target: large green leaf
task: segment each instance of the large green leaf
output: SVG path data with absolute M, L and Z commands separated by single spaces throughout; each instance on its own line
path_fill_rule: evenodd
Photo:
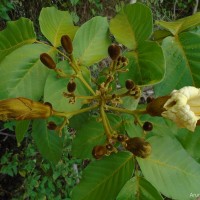
M 138 99 L 136 99 L 132 96 L 126 96 L 121 98 L 122 102 L 122 107 L 130 110 L 135 110 L 137 107 L 139 101 L 139 97 Z M 122 85 L 122 88 L 120 89 L 115 90 L 114 93 L 115 94 L 119 95 L 122 94 L 126 93 L 127 91 L 127 89 L 125 87 L 125 81 Z
M 191 85 L 198 87 L 200 87 L 200 78 L 199 69 L 200 63 L 199 59 L 200 45 L 200 35 L 198 34 L 187 32 L 182 32 L 179 36 L 175 37 L 168 37 L 164 40 L 162 45 L 164 53 L 166 60 L 166 73 L 163 81 L 154 87 L 157 95 L 165 95 L 171 93 L 171 91 L 175 89 L 179 89 L 184 86 Z
M 153 136 L 148 140 L 152 146 L 152 153 L 149 157 L 145 159 L 137 158 L 141 169 L 144 176 L 153 186 L 163 194 L 168 197 L 173 199 L 188 200 L 191 193 L 195 194 L 199 194 L 200 176 L 200 166 L 184 149 L 176 139 L 168 136 L 167 135 L 168 130 L 166 130 L 166 136 L 162 137 L 163 136 Z
M 128 181 L 122 189 L 117 197 L 117 200 L 163 200 L 162 196 L 161 195 L 148 181 L 141 177 L 134 177 Z
M 7 22 L 7 26 L 6 29 L 0 32 L 0 63 L 5 57 L 5 56 L 9 54 L 16 49 L 26 44 L 29 44 L 35 42 L 36 38 L 33 26 L 33 24 L 29 19 L 23 18 L 18 19 L 20 20 L 15 21 Z
M 178 133 L 177 131 L 177 136 L 176 136 L 181 144 L 182 144 L 185 149 L 194 159 L 200 163 L 200 131 L 200 126 L 196 127 L 196 128 L 194 133 L 190 133 L 192 132 L 186 129 L 179 129 Z
M 131 176 L 133 172 L 134 166 L 133 157 L 131 153 L 125 152 L 120 152 L 104 158 L 101 160 L 92 162 L 83 172 L 83 176 L 81 181 L 79 185 L 75 187 L 72 193 L 72 200 L 100 200 L 104 199 L 109 200 L 115 199 L 118 193 L 126 182 Z
M 122 118 L 124 128 L 127 133 L 129 137 L 142 137 L 143 131 L 143 129 L 138 125 L 140 124 L 135 124 L 135 119 L 132 115 L 124 114 L 123 113 Z
M 58 10 L 54 7 L 46 7 L 48 8 L 43 8 L 40 14 L 39 18 L 39 22 L 41 31 L 46 38 L 51 42 L 53 46 L 57 47 L 61 45 L 60 40 L 62 35 L 69 35 L 69 36 L 72 40 L 74 36 L 78 28 L 79 27 L 74 26 L 72 17 L 71 16 L 68 11 L 60 11 Z
M 29 98 L 35 100 L 39 100 L 43 94 L 44 88 L 45 80 L 49 71 L 40 61 L 40 53 L 46 52 L 53 55 L 55 50 L 52 48 L 44 45 L 38 44 L 29 44 L 17 49 L 7 56 L 1 63 L 0 72 L 1 76 L 0 81 L 0 98 L 17 97 L 21 96 Z
M 148 132 L 148 133 L 147 137 L 155 135 L 164 136 L 167 134 L 167 135 L 174 136 L 176 135 L 178 130 L 179 130 L 178 126 L 172 121 L 171 120 L 160 117 L 153 117 L 149 115 L 144 115 L 140 117 L 141 123 L 143 123 L 147 121 L 151 123 L 152 123 L 153 127 L 152 131 Z M 165 131 L 168 130 L 167 132 Z
M 77 130 L 77 134 L 74 140 L 73 141 L 72 148 L 72 152 L 73 156 L 84 159 L 87 158 L 92 158 L 92 150 L 94 146 L 98 145 L 102 145 L 105 143 L 106 139 L 103 126 L 102 123 L 99 122 L 98 123 L 96 118 L 92 118 L 86 122 Z
M 90 121 L 90 117 L 91 117 L 89 113 L 90 112 L 85 112 L 74 116 L 69 119 L 69 126 L 77 130 L 76 131 L 80 130 L 78 129 L 81 129 L 82 125 L 83 125 L 88 122 L 89 119 Z
M 146 41 L 140 44 L 139 43 L 138 49 L 135 51 L 131 51 L 126 53 L 125 56 L 128 57 L 129 61 L 128 67 L 129 71 L 125 73 L 120 73 L 119 76 L 120 81 L 122 85 L 123 85 L 126 80 L 129 79 L 133 79 L 136 84 L 141 85 L 146 85 L 153 84 L 157 83 L 161 81 L 164 75 L 165 71 L 165 62 L 162 50 L 160 46 L 156 43 L 154 42 Z
M 58 133 L 54 131 L 51 131 L 47 129 L 47 125 L 46 120 L 34 120 L 32 130 L 32 136 L 41 154 L 47 159 L 52 162 L 56 164 L 60 159 L 62 154 L 63 146 L 63 138 L 58 136 Z
M 150 36 L 152 32 L 152 23 L 153 25 L 152 18 L 152 14 L 150 9 L 146 6 L 140 3 L 136 3 L 134 4 L 126 5 L 117 16 L 113 18 L 110 23 L 110 30 L 111 32 L 115 37 L 118 42 L 121 43 L 130 49 L 134 49 L 135 50 L 137 48 L 138 44 L 148 39 Z
M 98 119 L 94 117 L 88 117 L 86 113 L 79 117 L 75 117 L 75 121 L 77 119 L 78 123 L 79 122 L 83 124 L 78 124 L 74 122 L 72 117 L 72 124 L 76 125 L 75 129 L 77 130 L 77 134 L 74 140 L 73 141 L 72 150 L 72 154 L 77 157 L 82 158 L 92 158 L 92 150 L 94 146 L 99 145 L 104 145 L 106 142 L 106 137 L 104 128 L 102 123 L 97 121 Z M 124 123 L 120 117 L 113 114 L 108 114 L 107 116 L 110 124 L 113 130 L 117 131 L 122 134 L 124 131 L 124 127 L 123 123 Z
M 158 29 L 160 30 L 156 30 L 153 32 L 152 39 L 155 41 L 162 42 L 163 39 L 171 35 L 173 35 L 168 31 L 163 29 L 163 30 Z
M 47 79 L 45 86 L 44 93 L 44 101 L 49 102 L 50 102 L 55 110 L 60 111 L 68 111 L 68 112 L 80 109 L 82 107 L 83 103 L 83 99 L 79 99 L 77 98 L 75 104 L 69 103 L 69 98 L 64 97 L 63 92 L 68 92 L 67 89 L 67 85 L 70 80 L 70 78 L 58 78 L 56 73 L 53 71 L 51 71 L 48 76 Z M 74 74 L 74 72 L 71 67 L 68 63 L 67 61 L 62 61 L 57 64 L 57 68 L 63 70 L 66 74 L 70 75 Z M 81 82 L 77 79 L 75 79 L 76 85 L 75 95 L 83 96 L 88 94 L 88 92 Z M 84 73 L 87 80 L 89 83 L 90 77 L 89 70 L 85 69 L 84 69 L 83 73 Z
M 21 144 L 19 143 L 23 140 L 24 136 L 28 130 L 28 128 L 30 124 L 30 120 L 24 120 L 20 121 L 17 121 L 16 123 L 15 132 L 18 145 L 19 144 Z
M 156 24 L 159 25 L 164 28 L 170 31 L 173 35 L 177 35 L 182 32 L 192 27 L 200 25 L 200 12 L 199 12 L 195 14 L 178 20 L 176 21 L 171 22 L 161 21 L 156 21 Z
M 80 27 L 76 34 L 73 42 L 74 50 L 74 54 L 75 58 L 77 58 L 80 64 L 85 66 L 89 66 L 97 62 L 106 57 L 107 57 L 107 50 L 110 43 L 108 29 L 108 23 L 106 18 L 104 17 L 97 16 L 88 21 Z

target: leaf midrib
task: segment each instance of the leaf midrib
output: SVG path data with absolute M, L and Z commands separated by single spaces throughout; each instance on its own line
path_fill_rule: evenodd
M 190 73 L 193 85 L 195 86 L 195 84 L 192 74 L 191 67 L 188 60 L 186 53 L 180 40 L 178 35 L 175 37 L 174 38 L 181 52 L 183 57 L 186 62 L 186 66 L 188 69 Z
M 110 174 L 110 176 L 106 176 L 105 180 L 104 178 L 103 181 L 98 184 L 93 188 L 90 190 L 90 193 L 86 194 L 87 195 L 83 197 L 82 200 L 86 199 L 87 200 L 89 199 L 87 197 L 96 190 L 96 188 L 100 187 L 100 185 L 101 185 L 108 181 L 109 178 L 110 180 L 110 177 L 113 177 L 116 173 L 120 171 L 122 167 L 123 168 L 132 158 L 132 156 L 128 157 L 130 158 L 126 158 L 128 159 L 120 165 L 117 169 L 114 170 L 116 171 L 112 171 L 114 172 Z
M 197 178 L 198 174 L 193 174 L 189 173 L 186 171 L 182 169 L 172 165 L 170 165 L 164 162 L 159 161 L 161 160 L 150 159 L 152 158 L 147 158 L 147 160 L 148 160 L 154 164 L 166 167 L 167 168 L 169 168 L 180 172 L 188 176 L 194 177 Z

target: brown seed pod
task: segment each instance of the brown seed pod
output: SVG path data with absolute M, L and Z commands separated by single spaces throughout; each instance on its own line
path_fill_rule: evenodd
M 163 107 L 166 102 L 170 97 L 171 96 L 162 96 L 160 97 L 159 97 L 155 99 L 151 100 L 153 101 L 149 103 L 146 108 L 147 113 L 152 116 L 161 116 L 161 113 L 165 111 L 165 109 Z
M 40 59 L 43 64 L 50 69 L 55 69 L 56 67 L 56 65 L 52 58 L 46 53 L 43 53 L 40 55 Z
M 146 141 L 142 138 L 138 137 L 133 137 L 135 138 L 131 138 L 126 141 L 127 146 L 126 147 L 127 150 L 131 152 L 136 156 L 139 157 L 144 158 L 148 157 L 151 153 L 151 147 L 150 143 Z
M 106 147 L 107 150 L 112 151 L 113 149 L 113 145 L 111 144 L 107 144 Z
M 73 80 L 69 80 L 71 81 L 67 84 L 67 89 L 69 93 L 73 93 L 76 89 L 76 84 Z
M 128 79 L 127 81 L 126 79 L 125 85 L 126 89 L 131 90 L 135 88 L 135 84 L 132 80 Z
M 53 121 L 50 121 L 47 126 L 48 129 L 50 130 L 54 130 L 58 127 L 57 126 Z
M 121 62 L 122 56 L 119 56 L 117 60 L 119 62 Z
M 69 36 L 67 35 L 63 35 L 61 38 L 61 42 L 62 46 L 68 54 L 71 54 L 73 51 L 73 47 L 72 42 Z
M 53 108 L 53 107 L 51 103 L 47 102 L 45 102 L 44 105 L 46 105 L 50 107 L 52 110 Z
M 153 101 L 155 99 L 153 97 L 149 96 L 148 98 L 147 96 L 146 102 L 149 103 Z
M 124 62 L 122 63 L 127 62 L 128 62 L 128 59 L 126 57 L 122 56 L 121 58 L 121 62 Z
M 97 159 L 101 159 L 106 153 L 107 155 L 107 148 L 105 146 L 101 145 L 98 145 L 94 147 L 92 151 L 92 153 L 93 157 Z
M 108 49 L 108 53 L 111 59 L 113 60 L 117 60 L 120 55 L 121 51 L 121 50 L 120 46 L 116 45 L 117 44 L 113 44 L 109 46 Z
M 126 137 L 124 135 L 120 134 L 117 136 L 117 140 L 120 142 L 121 142 L 125 141 Z
M 147 131 L 151 131 L 153 128 L 153 126 L 151 122 L 146 121 L 143 125 L 143 130 Z

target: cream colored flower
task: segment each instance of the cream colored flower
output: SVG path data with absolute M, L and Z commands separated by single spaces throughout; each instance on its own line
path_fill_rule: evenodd
M 4 121 L 9 120 L 17 120 L 32 119 L 43 118 L 47 118 L 51 116 L 53 111 L 51 105 L 47 104 L 43 104 L 39 102 L 36 102 L 26 98 L 20 97 L 18 98 L 13 98 L 4 100 L 0 100 L 0 120 Z
M 198 120 L 200 119 L 200 89 L 190 86 L 186 86 L 179 90 L 175 90 L 171 93 L 171 97 L 167 100 L 163 107 L 166 111 L 162 112 L 161 115 L 166 118 L 170 119 L 173 121 L 180 127 L 189 129 L 190 131 L 194 131 Z

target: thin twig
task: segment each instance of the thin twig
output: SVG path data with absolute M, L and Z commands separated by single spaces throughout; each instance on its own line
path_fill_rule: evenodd
M 177 0 L 175 0 L 175 2 L 173 8 L 173 15 L 175 21 L 176 18 L 176 8 Z
M 196 0 L 196 3 L 193 10 L 193 13 L 194 15 L 197 11 L 199 3 L 199 0 Z
M 2 135 L 15 138 L 16 136 L 15 135 L 2 132 L 0 132 L 0 135 Z

